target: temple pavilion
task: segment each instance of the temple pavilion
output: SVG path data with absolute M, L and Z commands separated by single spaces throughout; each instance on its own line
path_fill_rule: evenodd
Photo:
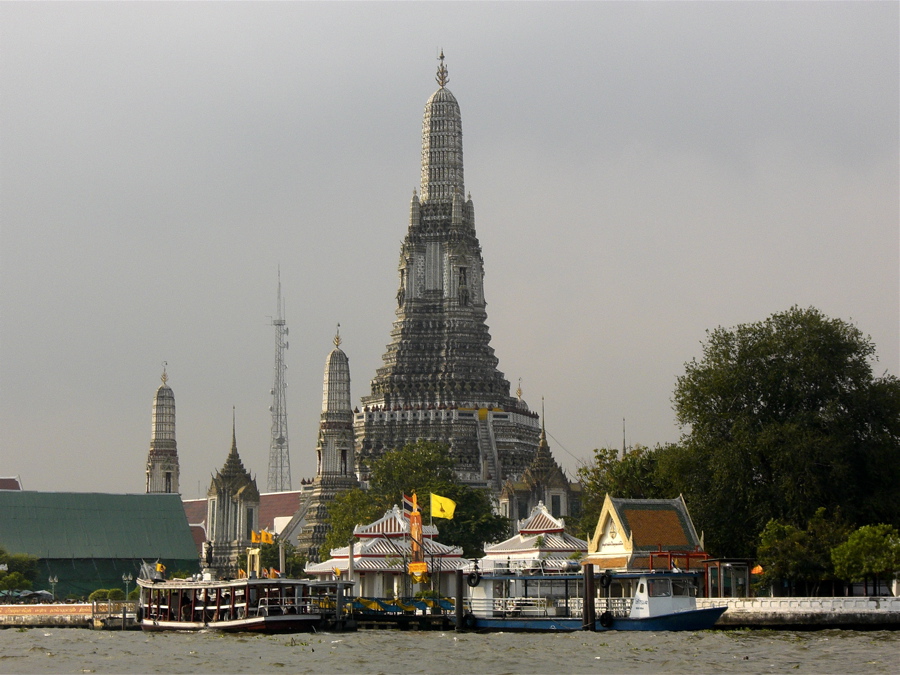
M 308 563 L 305 572 L 321 579 L 339 578 L 356 582 L 354 594 L 369 598 L 409 598 L 419 591 L 434 589 L 442 595 L 451 595 L 456 569 L 464 568 L 472 562 L 462 557 L 462 548 L 445 545 L 437 541 L 438 528 L 430 523 L 422 526 L 424 557 L 429 569 L 429 579 L 415 584 L 406 569 L 411 557 L 410 521 L 396 505 L 375 522 L 357 526 L 353 533 L 355 540 L 352 545 L 331 550 L 329 559 L 320 563 Z
M 703 537 L 697 534 L 683 497 L 672 499 L 619 499 L 610 497 L 607 493 L 593 537 L 589 540 L 588 553 L 583 562 L 592 564 L 600 568 L 618 571 L 641 571 L 649 569 L 667 569 L 674 567 L 685 569 L 702 567 L 701 561 L 709 557 L 704 551 Z
M 587 551 L 588 543 L 565 532 L 565 520 L 554 517 L 543 503 L 539 502 L 532 510 L 529 516 L 519 521 L 517 534 L 506 540 L 495 544 L 485 546 L 485 555 L 479 562 L 480 570 L 499 572 L 508 570 L 513 573 L 532 571 L 539 572 L 579 571 L 580 567 L 578 562 Z

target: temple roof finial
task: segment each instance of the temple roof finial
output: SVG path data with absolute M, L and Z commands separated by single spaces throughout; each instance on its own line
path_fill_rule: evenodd
M 334 345 L 339 348 L 342 342 L 340 335 L 340 325 L 338 322 L 335 336 L 333 340 Z
M 233 433 L 232 446 L 231 453 L 237 455 L 236 438 L 236 417 L 235 406 L 233 406 Z
M 436 80 L 440 87 L 444 88 L 449 81 L 448 71 L 444 63 L 444 54 L 442 49 L 439 57 L 440 63 L 437 73 Z
M 523 393 L 521 385 L 522 383 L 522 379 L 521 376 L 518 380 L 518 386 L 515 393 L 516 393 L 517 398 L 521 401 L 522 397 L 522 393 Z
M 164 386 L 165 385 L 167 384 L 168 377 L 166 371 L 167 363 L 168 362 L 164 361 L 162 362 L 163 370 L 161 377 L 161 380 Z

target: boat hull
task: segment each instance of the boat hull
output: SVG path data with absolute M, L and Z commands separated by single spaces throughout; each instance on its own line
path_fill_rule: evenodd
M 302 615 L 265 616 L 258 616 L 228 621 L 215 621 L 207 623 L 182 621 L 158 621 L 145 619 L 141 622 L 141 626 L 144 631 L 206 631 L 210 630 L 228 632 L 294 633 L 299 632 L 309 632 L 321 629 L 328 622 L 320 615 L 304 614 Z
M 601 625 L 600 619 L 594 622 L 593 631 L 600 632 L 611 630 L 624 631 L 693 631 L 711 629 L 727 607 L 714 607 L 643 618 L 614 618 L 609 626 Z M 582 620 L 578 618 L 538 617 L 481 617 L 469 615 L 465 619 L 466 628 L 477 631 L 566 632 L 585 630 Z

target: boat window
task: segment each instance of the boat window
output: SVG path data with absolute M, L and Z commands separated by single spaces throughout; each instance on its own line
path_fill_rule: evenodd
M 649 597 L 669 597 L 672 593 L 669 579 L 652 579 L 648 581 Z
M 691 595 L 690 591 L 691 583 L 685 579 L 672 579 L 672 595 L 685 597 Z

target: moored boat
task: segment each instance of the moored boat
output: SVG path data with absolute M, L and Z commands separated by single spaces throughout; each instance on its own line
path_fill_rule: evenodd
M 285 633 L 348 628 L 343 612 L 343 592 L 348 582 L 317 582 L 308 580 L 277 578 L 249 578 L 218 580 L 200 578 L 167 580 L 142 578 L 137 581 L 141 589 L 137 620 L 144 631 L 186 631 L 215 630 L 235 632 Z
M 491 631 L 658 630 L 671 631 L 691 631 L 711 628 L 726 610 L 725 606 L 698 609 L 696 603 L 700 574 L 692 572 L 601 573 L 587 580 L 583 575 L 568 573 L 495 572 L 490 574 L 469 573 L 469 587 L 468 610 L 463 619 L 465 629 Z M 585 610 L 585 597 L 591 597 L 593 601 Z M 585 583 L 590 587 L 585 594 Z

